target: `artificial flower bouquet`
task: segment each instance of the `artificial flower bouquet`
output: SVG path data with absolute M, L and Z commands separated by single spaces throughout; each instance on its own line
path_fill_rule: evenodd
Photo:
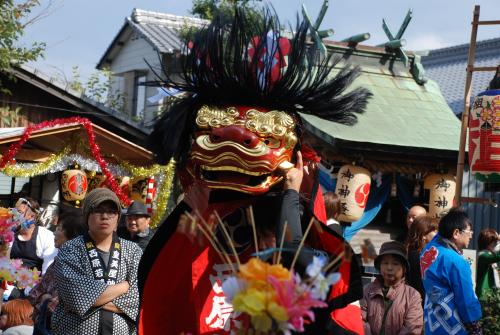
M 22 215 L 15 209 L 11 209 L 0 207 L 0 287 L 5 289 L 7 282 L 14 283 L 17 287 L 21 289 L 35 286 L 40 280 L 40 272 L 36 269 L 30 270 L 22 266 L 22 260 L 10 260 L 7 254 L 8 254 L 9 244 L 14 240 L 14 230 L 18 225 Z
M 336 273 L 327 274 L 325 270 L 327 266 L 325 257 L 314 257 L 312 263 L 308 265 L 303 278 L 292 270 L 288 270 L 280 264 L 269 264 L 255 257 L 250 259 L 247 263 L 240 266 L 236 274 L 225 280 L 222 286 L 227 302 L 232 304 L 235 312 L 243 316 L 240 328 L 242 334 L 247 334 L 250 329 L 258 334 L 282 334 L 287 335 L 293 332 L 299 333 L 304 331 L 304 323 L 309 322 L 314 322 L 315 318 L 313 309 L 327 307 L 326 300 L 330 287 L 340 279 L 340 275 Z

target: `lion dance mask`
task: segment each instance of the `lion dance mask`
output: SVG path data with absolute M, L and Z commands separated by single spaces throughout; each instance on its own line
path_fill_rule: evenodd
M 195 204 L 182 201 L 163 222 L 145 252 L 139 269 L 139 285 L 141 296 L 140 334 L 230 334 L 237 319 L 229 304 L 225 303 L 221 285 L 229 270 L 217 262 L 217 257 L 209 245 L 198 246 L 176 230 L 181 213 L 198 211 L 205 217 L 215 210 L 227 223 L 243 258 L 252 253 L 252 237 L 246 221 L 244 208 L 252 204 L 256 225 L 275 220 L 275 212 L 279 212 L 279 194 L 282 189 L 283 172 L 295 166 L 297 149 L 302 151 L 306 165 L 313 166 L 318 157 L 300 141 L 304 131 L 300 113 L 309 114 L 331 121 L 349 125 L 356 123 L 356 113 L 362 112 L 371 94 L 363 87 L 344 92 L 358 74 L 359 68 L 340 67 L 332 56 L 322 57 L 314 45 L 307 43 L 308 23 L 299 23 L 291 39 L 280 36 L 281 25 L 272 11 L 264 10 L 258 24 L 252 23 L 250 14 L 244 9 L 237 9 L 232 22 L 228 23 L 223 16 L 218 16 L 207 26 L 194 33 L 184 47 L 180 61 L 182 70 L 180 76 L 170 77 L 168 67 L 164 69 L 160 85 L 182 92 L 158 121 L 151 136 L 151 146 L 161 164 L 174 159 L 178 163 L 178 175 L 186 193 L 195 187 L 211 190 L 209 199 L 199 198 Z M 342 307 L 360 296 L 359 272 L 349 259 L 342 266 L 344 286 L 339 289 L 331 306 Z M 332 254 L 338 253 L 332 246 L 346 245 L 341 237 L 322 227 L 317 234 L 320 248 Z M 322 217 L 314 211 L 317 188 L 314 171 L 310 168 L 309 181 L 303 182 L 301 191 L 307 194 L 308 203 L 304 204 L 321 222 Z M 331 74 L 336 66 L 336 76 Z

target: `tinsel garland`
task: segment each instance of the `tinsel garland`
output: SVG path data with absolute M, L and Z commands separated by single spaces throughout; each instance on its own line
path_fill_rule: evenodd
M 45 174 L 49 173 L 52 168 L 66 156 L 68 155 L 71 149 L 70 146 L 67 146 L 57 153 L 50 156 L 45 162 L 39 163 L 31 163 L 32 166 L 26 167 L 26 164 L 20 163 L 13 165 L 10 164 L 5 166 L 1 172 L 6 175 L 12 177 L 21 177 L 28 178 Z M 67 165 L 64 167 L 67 168 Z
M 151 221 L 151 226 L 156 227 L 163 217 L 166 211 L 169 197 L 171 193 L 175 171 L 175 162 L 172 158 L 168 165 L 164 166 L 156 164 L 149 167 L 141 167 L 135 166 L 127 162 L 121 162 L 117 165 L 113 164 L 108 164 L 109 169 L 115 176 L 123 176 L 146 177 L 155 176 L 158 189 L 155 204 L 155 208 Z M 39 163 L 17 163 L 13 165 L 9 164 L 0 170 L 3 173 L 11 177 L 31 177 L 64 171 L 71 165 L 76 164 L 83 170 L 101 172 L 100 166 L 91 158 L 84 157 L 78 154 L 72 154 L 68 155 L 71 149 L 71 144 L 60 151 L 52 155 L 45 162 Z
M 0 161 L 0 170 L 3 170 L 6 166 L 12 160 L 22 147 L 29 139 L 33 131 L 42 129 L 74 124 L 80 124 L 85 128 L 87 135 L 90 149 L 93 156 L 101 169 L 102 173 L 107 177 L 105 182 L 109 187 L 119 198 L 122 203 L 127 206 L 132 202 L 119 186 L 110 170 L 109 170 L 107 162 L 102 158 L 100 149 L 95 140 L 95 135 L 91 121 L 89 119 L 78 117 L 70 117 L 70 118 L 50 120 L 26 127 L 20 140 L 10 146 L 6 154 L 3 155 Z
M 173 180 L 175 173 L 175 168 L 176 162 L 172 158 L 167 166 L 163 166 L 161 171 L 158 175 L 158 189 L 156 201 L 156 209 L 153 213 L 150 224 L 154 229 L 161 220 L 166 212 L 168 200 L 170 196 L 173 184 Z

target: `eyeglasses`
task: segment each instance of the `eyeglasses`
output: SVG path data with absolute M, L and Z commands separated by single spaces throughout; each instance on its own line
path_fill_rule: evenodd
M 24 198 L 19 198 L 17 202 L 18 203 L 22 204 L 27 205 L 27 207 L 33 211 L 35 213 L 39 212 L 32 206 L 32 205 L 29 200 L 28 200 Z
M 118 211 L 114 209 L 106 208 L 96 208 L 91 211 L 92 214 L 97 214 L 101 215 L 105 214 L 109 216 L 113 217 L 118 215 Z
M 473 235 L 473 231 L 471 230 L 461 230 L 462 233 L 466 233 L 470 235 L 471 237 Z

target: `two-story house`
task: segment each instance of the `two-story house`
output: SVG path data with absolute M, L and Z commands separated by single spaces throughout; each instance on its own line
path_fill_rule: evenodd
M 126 18 L 123 25 L 97 64 L 97 69 L 109 68 L 115 76 L 110 92 L 118 91 L 125 95 L 125 112 L 137 120 L 142 120 L 147 127 L 157 114 L 161 106 L 161 101 L 148 102 L 148 98 L 158 94 L 158 88 L 140 85 L 145 82 L 157 80 L 157 74 L 161 73 L 161 63 L 169 67 L 174 75 L 176 70 L 175 61 L 181 52 L 180 32 L 184 29 L 189 29 L 193 27 L 200 27 L 209 21 L 196 18 L 153 12 L 134 8 L 130 17 Z

